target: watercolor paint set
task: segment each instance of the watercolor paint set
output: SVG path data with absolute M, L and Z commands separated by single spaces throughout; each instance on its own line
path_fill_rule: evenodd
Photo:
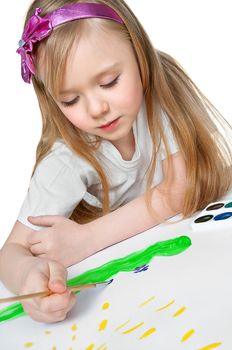
M 228 201 L 223 201 L 211 203 L 203 210 L 196 216 L 192 222 L 191 226 L 193 230 L 204 230 L 204 228 L 209 229 L 223 229 L 223 228 L 227 229 L 231 228 L 231 232 L 232 230 L 232 200 L 226 200 Z

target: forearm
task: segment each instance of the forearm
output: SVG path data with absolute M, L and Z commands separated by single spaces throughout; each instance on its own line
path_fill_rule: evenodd
M 39 258 L 34 257 L 29 251 L 26 247 L 17 243 L 6 243 L 0 251 L 0 278 L 7 288 L 13 292 L 17 294 L 21 289 L 23 285 L 24 277 L 31 266 L 31 264 L 35 264 Z
M 148 209 L 145 199 L 145 195 L 139 197 L 109 214 L 102 217 L 89 224 L 88 223 L 91 233 L 91 239 L 96 251 L 100 250 L 106 247 L 126 239 L 144 231 L 163 222 L 167 219 L 181 212 L 184 195 L 184 189 L 177 189 L 173 188 L 172 193 L 168 193 L 162 183 L 152 190 L 152 197 L 153 215 Z

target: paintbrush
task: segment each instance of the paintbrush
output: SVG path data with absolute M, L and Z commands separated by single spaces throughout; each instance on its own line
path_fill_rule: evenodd
M 4 298 L 0 298 L 0 303 L 3 303 L 12 302 L 25 300 L 37 297 L 45 297 L 55 293 L 51 292 L 53 291 L 46 290 L 48 291 L 44 291 L 38 292 L 22 295 L 18 295 L 11 297 Z M 72 292 L 84 290 L 85 289 L 96 288 L 100 286 L 105 286 L 109 284 L 111 282 L 109 281 L 103 281 L 105 282 L 100 282 L 89 284 L 77 285 L 68 287 Z

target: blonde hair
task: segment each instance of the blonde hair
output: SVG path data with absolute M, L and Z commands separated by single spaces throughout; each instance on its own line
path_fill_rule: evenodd
M 149 209 L 151 209 L 151 187 L 156 165 L 156 151 L 162 138 L 169 160 L 170 152 L 167 141 L 162 125 L 161 111 L 165 111 L 168 117 L 180 151 L 185 161 L 187 184 L 182 213 L 184 217 L 188 216 L 225 194 L 232 185 L 232 177 L 231 166 L 232 162 L 231 141 L 227 131 L 231 131 L 231 127 L 217 110 L 196 86 L 180 65 L 169 55 L 154 48 L 143 28 L 124 0 L 103 0 L 99 1 L 91 1 L 108 5 L 114 9 L 124 21 L 125 27 L 112 21 L 100 20 L 101 25 L 116 30 L 130 42 L 134 50 L 140 72 L 143 88 L 149 128 L 153 145 L 153 155 L 149 170 L 147 185 L 147 201 Z M 37 148 L 36 161 L 33 172 L 38 164 L 50 150 L 57 138 L 62 138 L 67 145 L 78 155 L 83 158 L 93 166 L 98 174 L 101 181 L 103 194 L 103 205 L 102 210 L 92 207 L 83 200 L 75 209 L 70 218 L 80 223 L 88 222 L 110 211 L 109 198 L 109 188 L 107 178 L 101 165 L 94 155 L 100 143 L 100 138 L 96 137 L 96 142 L 90 143 L 86 136 L 68 121 L 58 107 L 48 91 L 52 91 L 56 94 L 62 79 L 67 59 L 78 32 L 80 35 L 85 26 L 93 20 L 89 19 L 82 21 L 73 21 L 56 28 L 50 37 L 39 44 L 38 49 L 35 53 L 35 59 L 39 60 L 41 47 L 45 47 L 46 77 L 46 84 L 42 83 L 39 75 L 35 75 L 32 80 L 37 95 L 42 116 L 42 134 Z M 31 16 L 37 6 L 43 9 L 41 16 L 66 4 L 80 2 L 78 1 L 56 0 L 35 0 L 29 8 L 26 20 Z M 170 181 L 169 175 L 166 181 Z

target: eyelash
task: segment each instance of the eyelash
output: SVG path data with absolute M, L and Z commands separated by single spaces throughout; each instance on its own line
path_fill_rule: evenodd
M 69 107 L 73 105 L 78 102 L 79 97 L 74 98 L 73 100 L 65 102 L 63 101 L 60 103 L 65 107 Z
M 109 88 L 114 86 L 118 83 L 119 79 L 119 76 L 117 76 L 114 80 L 109 83 L 105 85 L 99 85 L 104 88 Z
M 119 79 L 119 76 L 117 76 L 114 80 L 109 83 L 104 85 L 100 85 L 100 87 L 105 88 L 105 89 L 110 88 L 114 86 L 118 83 Z M 62 105 L 66 107 L 69 107 L 73 105 L 78 102 L 79 98 L 80 97 L 77 97 L 73 99 L 73 100 L 65 102 L 61 102 Z

